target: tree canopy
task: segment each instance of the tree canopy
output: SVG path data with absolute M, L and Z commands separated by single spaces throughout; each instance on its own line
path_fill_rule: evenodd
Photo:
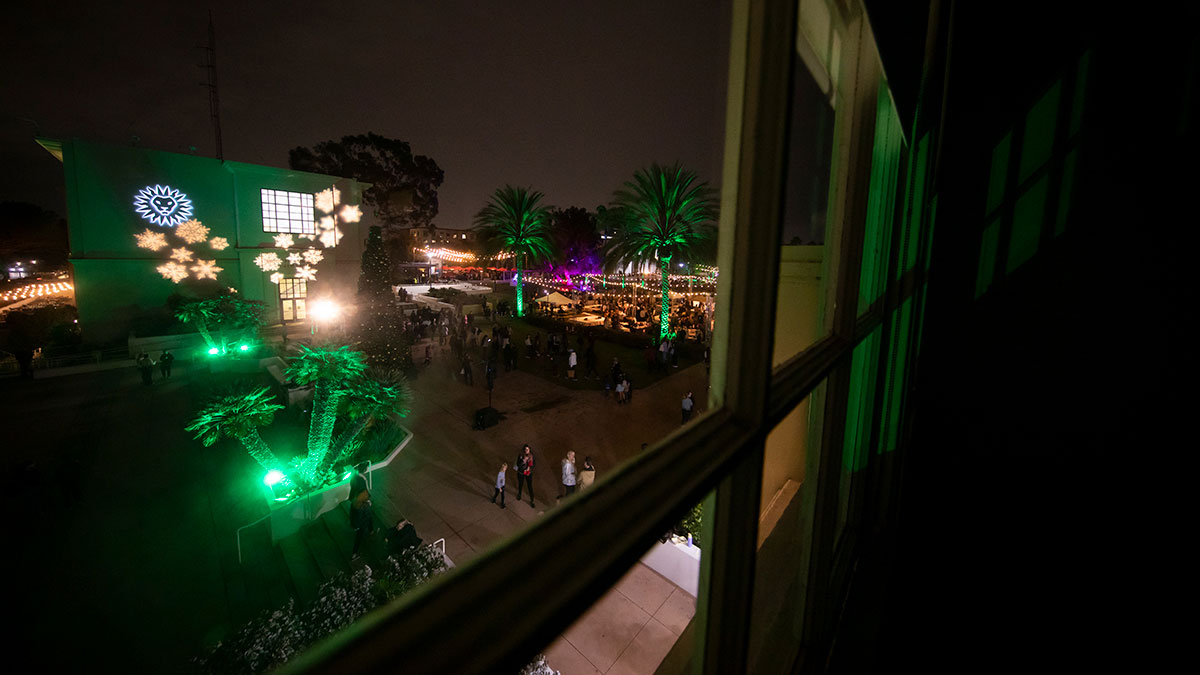
M 289 168 L 355 179 L 372 185 L 363 194 L 364 203 L 372 207 L 377 218 L 388 228 L 430 226 L 438 212 L 438 191 L 445 174 L 433 158 L 413 154 L 409 143 L 370 132 L 317 143 L 310 148 L 301 146 L 289 151 Z

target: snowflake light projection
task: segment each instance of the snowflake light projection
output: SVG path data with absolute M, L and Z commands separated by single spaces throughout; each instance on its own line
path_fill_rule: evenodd
M 210 229 L 202 224 L 199 220 L 192 219 L 178 225 L 176 229 L 176 234 L 186 242 L 190 244 L 195 244 L 207 240 Z
M 156 268 L 156 269 L 164 278 L 172 281 L 177 284 L 184 279 L 188 277 L 188 270 L 186 266 L 175 262 L 169 262 Z
M 306 262 L 311 265 L 315 265 L 324 259 L 323 253 L 319 250 L 314 248 L 310 248 L 304 252 L 303 257 Z M 289 260 L 290 262 L 290 255 Z
M 168 245 L 164 233 L 153 231 L 148 229 L 141 233 L 135 235 L 138 247 L 156 251 Z
M 208 260 L 198 259 L 196 265 L 191 267 L 191 271 L 195 273 L 197 279 L 211 279 L 215 280 L 218 272 L 223 271 L 222 267 L 216 266 L 215 260 Z
M 288 263 L 292 265 L 299 265 L 302 260 L 302 255 L 298 252 L 295 252 L 288 254 L 287 259 Z
M 278 234 L 274 239 L 275 247 L 285 249 L 291 248 L 295 245 L 293 236 L 290 234 Z
M 180 263 L 191 262 L 193 258 L 193 253 L 185 247 L 172 249 L 173 251 L 170 257 L 174 260 Z
M 338 243 L 343 236 L 341 230 L 335 227 L 334 229 L 325 231 L 321 234 L 319 239 L 326 248 L 331 248 L 336 247 Z
M 261 254 L 254 259 L 254 263 L 264 271 L 274 271 L 279 269 L 283 262 L 277 253 L 271 252 Z
M 336 223 L 335 219 L 331 216 L 325 216 L 320 219 L 317 223 L 319 229 L 324 230 L 329 230 L 334 229 Z
M 321 192 L 316 194 L 314 202 L 317 209 L 324 213 L 332 213 L 339 202 L 340 204 L 340 190 L 334 186 Z
M 137 213 L 153 224 L 165 227 L 174 227 L 188 220 L 192 215 L 193 209 L 191 200 L 183 193 L 169 186 L 159 185 L 143 187 L 134 198 L 133 204 Z
M 271 274 L 269 278 L 271 282 L 278 285 L 284 277 L 283 273 L 276 272 Z
M 315 280 L 316 274 L 316 270 L 309 266 L 306 265 L 295 268 L 295 277 L 300 279 Z
M 356 205 L 346 205 L 341 209 L 339 214 L 343 222 L 352 223 L 360 221 L 362 213 L 360 208 Z
M 215 250 L 220 251 L 229 247 L 229 243 L 226 237 L 213 237 L 209 242 L 210 247 Z

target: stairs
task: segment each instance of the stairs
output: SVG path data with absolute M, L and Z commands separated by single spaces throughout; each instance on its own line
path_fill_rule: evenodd
M 350 524 L 348 503 L 344 503 L 291 535 L 274 544 L 270 541 L 270 533 L 266 525 L 247 529 L 242 536 L 242 564 L 227 572 L 226 584 L 232 630 L 264 611 L 271 611 L 285 604 L 289 598 L 294 598 L 299 610 L 316 599 L 320 584 L 340 573 L 347 573 L 365 564 L 374 567 L 388 556 L 383 536 L 387 527 L 375 511 L 376 530 L 364 540 L 357 559 L 351 561 L 355 533 Z

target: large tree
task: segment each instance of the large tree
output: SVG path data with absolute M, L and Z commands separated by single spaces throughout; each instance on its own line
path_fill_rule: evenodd
M 609 243 L 607 259 L 610 266 L 656 262 L 661 274 L 660 340 L 669 334 L 669 295 L 668 278 L 671 260 L 680 255 L 686 255 L 715 237 L 714 222 L 717 216 L 717 200 L 714 191 L 692 171 L 683 169 L 678 163 L 668 169 L 653 163 L 649 168 L 636 171 L 632 180 L 625 183 L 614 195 L 614 206 L 622 216 L 620 224 Z
M 602 261 L 602 253 L 600 249 L 601 238 L 597 230 L 596 216 L 586 209 L 579 207 L 570 207 L 566 209 L 557 209 L 551 212 L 551 237 L 555 251 L 555 260 L 550 266 L 552 272 L 561 272 L 569 279 L 572 274 L 596 272 Z
M 444 173 L 432 158 L 412 153 L 409 143 L 370 133 L 317 143 L 311 147 L 297 147 L 289 151 L 288 165 L 293 169 L 356 179 L 372 185 L 363 194 L 363 201 L 373 208 L 375 215 L 387 229 L 429 226 L 438 213 L 437 191 L 443 181 Z
M 551 207 L 540 204 L 544 193 L 527 188 L 516 188 L 507 185 L 496 190 L 488 202 L 475 217 L 475 226 L 479 228 L 488 251 L 492 253 L 502 251 L 514 254 L 517 270 L 516 283 L 517 287 L 516 304 L 517 317 L 522 316 L 524 303 L 522 278 L 525 265 L 535 263 L 552 255 L 549 227 Z

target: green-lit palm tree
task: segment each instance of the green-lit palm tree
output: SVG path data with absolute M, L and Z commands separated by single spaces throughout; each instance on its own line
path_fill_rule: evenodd
M 653 163 L 649 168 L 636 171 L 632 181 L 628 181 L 615 193 L 613 206 L 624 217 L 609 243 L 606 259 L 610 267 L 632 263 L 636 265 L 653 260 L 657 262 L 661 275 L 661 289 L 660 340 L 669 334 L 669 300 L 668 277 L 671 259 L 678 255 L 687 254 L 700 245 L 714 238 L 714 222 L 717 216 L 717 200 L 714 191 L 693 172 L 682 168 L 678 163 L 668 169 Z
M 514 254 L 517 270 L 517 286 L 516 307 L 517 317 L 523 316 L 523 269 L 527 259 L 530 264 L 553 255 L 549 230 L 551 208 L 540 204 L 543 194 L 530 188 L 516 188 L 507 185 L 496 190 L 487 204 L 475 217 L 475 225 L 480 231 L 491 252 L 504 251 Z
M 370 369 L 364 378 L 354 381 L 347 395 L 347 414 L 351 422 L 335 441 L 329 455 L 331 466 L 342 460 L 351 450 L 354 442 L 368 426 L 393 414 L 403 417 L 409 412 L 408 405 L 411 395 L 406 378 L 398 371 L 390 370 L 386 371 Z
M 175 315 L 180 322 L 195 324 L 200 333 L 210 349 L 218 348 L 209 331 L 209 324 L 217 319 L 215 304 L 212 300 L 196 299 L 179 307 Z
M 201 441 L 205 447 L 210 447 L 223 437 L 230 437 L 238 440 L 250 455 L 266 470 L 281 470 L 281 463 L 259 434 L 258 428 L 270 424 L 273 420 L 275 412 L 283 408 L 281 404 L 276 403 L 266 387 L 254 391 L 236 392 L 219 396 L 210 402 L 185 429 L 196 432 L 195 438 Z
M 314 485 L 320 483 L 321 469 L 326 466 L 331 444 L 331 439 L 339 405 L 351 388 L 351 383 L 361 377 L 366 369 L 365 356 L 346 347 L 334 348 L 311 348 L 301 344 L 296 355 L 292 358 L 287 371 L 288 379 L 303 385 L 314 384 L 313 406 L 307 443 L 307 454 L 299 468 L 300 479 Z

